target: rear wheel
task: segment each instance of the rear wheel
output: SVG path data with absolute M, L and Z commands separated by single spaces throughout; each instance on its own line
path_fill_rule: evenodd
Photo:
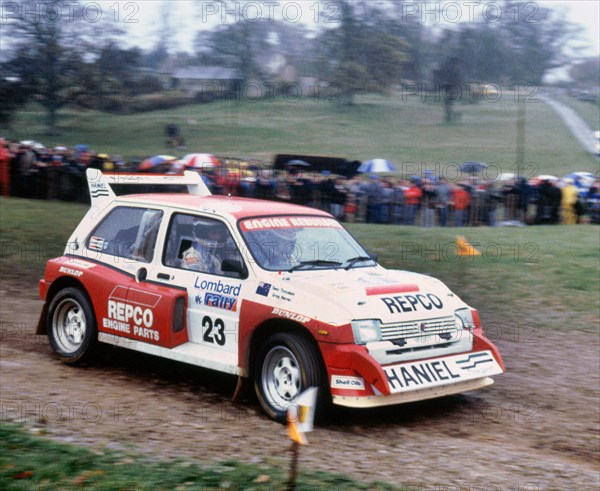
M 260 404 L 270 417 L 281 422 L 285 422 L 288 407 L 294 404 L 298 396 L 309 387 L 318 387 L 321 393 L 324 391 L 324 375 L 318 354 L 310 342 L 305 338 L 297 334 L 289 333 L 278 333 L 269 337 L 258 354 L 254 375 L 254 385 Z M 320 394 L 323 399 L 324 394 Z
M 97 330 L 96 321 L 88 298 L 80 289 L 69 287 L 58 292 L 51 302 L 48 314 L 48 335 L 51 346 L 60 359 L 64 362 L 70 364 L 77 364 L 90 360 L 96 350 L 97 344 Z

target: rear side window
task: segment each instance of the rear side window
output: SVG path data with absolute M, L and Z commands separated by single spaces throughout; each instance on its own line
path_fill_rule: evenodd
M 129 207 L 117 207 L 110 212 L 100 223 L 88 238 L 86 245 L 88 249 L 119 257 L 134 259 L 144 262 L 148 262 L 152 260 L 159 228 L 163 213 L 159 210 Z

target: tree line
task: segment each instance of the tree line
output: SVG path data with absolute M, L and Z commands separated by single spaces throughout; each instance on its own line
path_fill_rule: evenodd
M 564 20 L 556 11 L 531 2 L 503 0 L 494 3 L 495 8 L 479 18 L 457 18 L 456 3 L 436 2 L 436 8 L 447 8 L 443 20 L 432 8 L 432 2 L 384 0 L 373 2 L 362 0 L 322 0 L 317 4 L 328 22 L 314 23 L 289 22 L 285 19 L 256 19 L 243 15 L 244 6 L 250 7 L 250 0 L 220 0 L 214 3 L 217 7 L 241 14 L 226 16 L 216 23 L 199 22 L 192 53 L 178 52 L 172 41 L 177 28 L 172 14 L 173 2 L 162 2 L 161 24 L 156 26 L 153 41 L 149 47 L 126 47 L 127 24 L 117 23 L 109 15 L 92 23 L 83 10 L 71 9 L 68 15 L 56 15 L 64 11 L 65 0 L 10 1 L 11 9 L 2 13 L 2 28 L 8 34 L 1 65 L 2 73 L 0 124 L 7 125 L 17 108 L 28 101 L 35 100 L 45 108 L 48 132 L 55 134 L 59 110 L 69 103 L 109 111 L 117 97 L 120 102 L 140 95 L 163 90 L 155 71 L 169 61 L 173 65 L 216 65 L 236 69 L 242 81 L 257 80 L 270 83 L 269 63 L 277 57 L 292 61 L 297 69 L 334 88 L 341 102 L 353 105 L 356 94 L 387 93 L 406 83 L 419 84 L 445 92 L 445 102 L 450 110 L 455 97 L 454 89 L 468 82 L 539 85 L 549 70 L 574 64 L 578 59 L 576 42 L 580 29 Z M 591 72 L 575 64 L 574 74 L 584 77 Z M 199 11 L 207 3 L 199 2 L 197 10 L 189 13 L 197 18 L 207 14 Z

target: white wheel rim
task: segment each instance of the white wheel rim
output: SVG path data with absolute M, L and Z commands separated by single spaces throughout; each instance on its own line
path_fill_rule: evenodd
M 263 364 L 261 381 L 264 393 L 270 404 L 279 410 L 286 410 L 301 391 L 302 382 L 300 366 L 294 354 L 287 348 L 280 346 L 276 346 L 267 353 Z
M 75 300 L 69 298 L 61 301 L 54 311 L 52 326 L 55 340 L 59 349 L 66 353 L 73 353 L 79 349 L 83 343 L 86 331 L 86 321 L 84 312 L 82 306 Z

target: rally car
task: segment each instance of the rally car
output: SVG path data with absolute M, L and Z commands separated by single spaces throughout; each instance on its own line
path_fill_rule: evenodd
M 420 400 L 482 388 L 494 382 L 490 377 L 505 371 L 499 351 L 483 334 L 477 311 L 465 304 L 440 281 L 422 274 L 384 269 L 329 213 L 297 205 L 224 196 L 212 196 L 197 173 L 187 172 L 182 176 L 107 175 L 93 169 L 87 172 L 92 206 L 70 238 L 62 256 L 48 261 L 44 278 L 39 282 L 40 296 L 45 302 L 36 333 L 46 334 L 56 355 L 69 365 L 91 360 L 101 342 L 232 374 L 253 383 L 259 402 L 270 417 L 283 421 L 287 409 L 307 387 L 319 387 L 318 412 L 330 404 L 353 407 L 372 407 Z M 161 193 L 118 196 L 113 191 L 118 184 L 187 186 L 187 193 Z

